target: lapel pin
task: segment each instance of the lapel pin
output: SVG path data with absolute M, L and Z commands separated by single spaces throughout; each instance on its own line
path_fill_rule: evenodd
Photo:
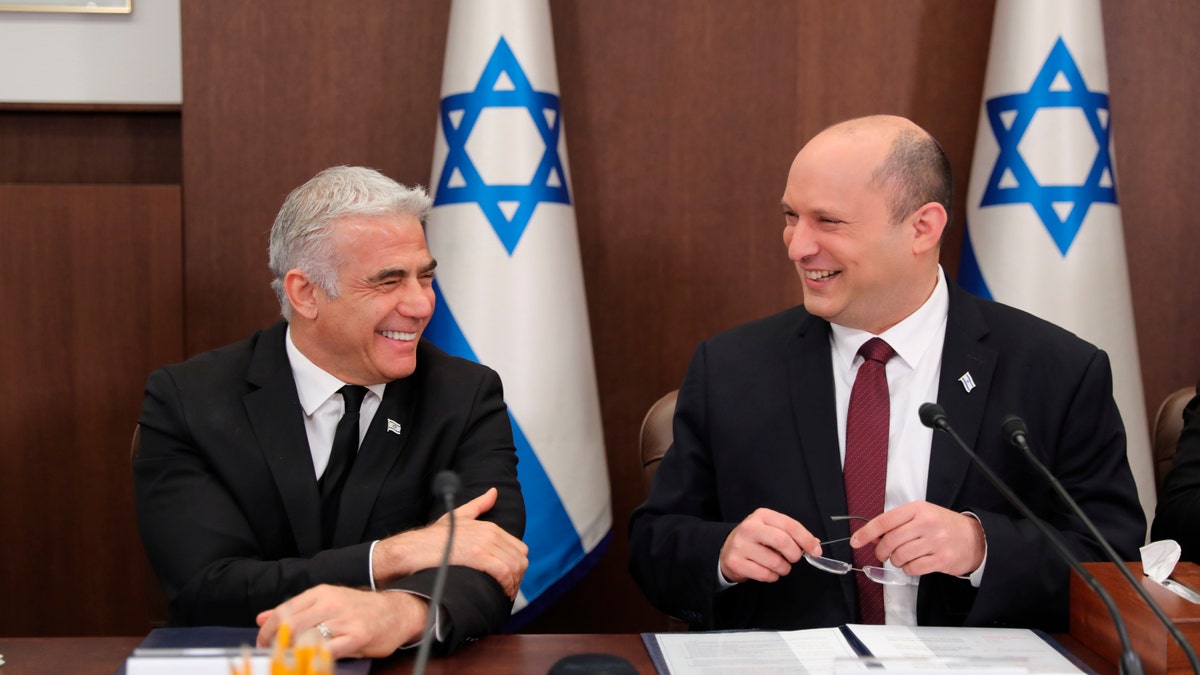
M 387 432 L 396 434 L 401 435 L 402 428 L 401 424 L 389 418 L 387 421 Z
M 977 386 L 968 370 L 957 380 L 962 383 L 962 385 L 965 391 L 969 393 Z

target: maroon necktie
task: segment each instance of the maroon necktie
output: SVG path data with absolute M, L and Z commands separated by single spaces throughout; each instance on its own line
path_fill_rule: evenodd
M 890 407 L 885 369 L 887 361 L 895 354 L 894 350 L 881 338 L 872 338 L 858 350 L 864 361 L 858 371 L 851 394 L 847 417 L 844 480 L 849 514 L 871 518 L 882 514 L 886 482 Z M 856 576 L 861 623 L 884 624 L 883 587 L 858 572 Z M 855 567 L 878 566 L 874 543 L 854 550 Z M 849 525 L 852 533 L 863 525 L 863 521 L 852 520 Z

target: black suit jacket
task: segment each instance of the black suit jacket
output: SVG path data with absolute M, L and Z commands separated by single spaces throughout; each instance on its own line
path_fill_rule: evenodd
M 798 307 L 717 335 L 698 346 L 679 392 L 674 423 L 674 444 L 661 462 L 648 500 L 630 517 L 631 572 L 653 604 L 701 629 L 763 628 L 788 629 L 833 626 L 857 620 L 855 579 L 828 574 L 800 561 L 776 584 L 748 582 L 717 592 L 718 553 L 729 532 L 756 508 L 765 507 L 792 516 L 822 540 L 848 537 L 847 524 L 830 522 L 829 516 L 847 513 L 838 441 L 828 323 Z M 1028 422 L 1032 448 L 1059 477 L 1122 556 L 1134 560 L 1146 528 L 1126 458 L 1123 426 L 1111 394 L 1111 375 L 1107 355 L 1065 331 L 1025 313 L 969 295 L 951 282 L 948 319 L 937 397 L 958 433 L 1086 560 L 1100 560 L 1102 552 L 1019 453 L 1002 441 L 999 431 L 1004 415 L 1018 414 Z M 927 502 L 978 515 L 987 537 L 986 569 L 980 587 L 942 573 L 923 576 L 918 591 L 918 622 L 930 625 L 1009 625 L 1065 630 L 1069 571 L 1037 531 L 1010 506 L 945 434 L 937 433 L 931 449 Z M 831 557 L 851 560 L 848 542 L 825 547 Z M 968 393 L 958 379 L 969 371 L 977 386 Z
M 1152 529 L 1153 540 L 1174 539 L 1181 544 L 1183 560 L 1200 562 L 1200 393 L 1188 403 L 1183 412 L 1184 423 L 1177 446 L 1172 469 L 1165 478 Z M 1200 392 L 1200 383 L 1196 388 Z
M 444 512 L 431 493 L 432 476 L 444 469 L 456 470 L 463 482 L 462 500 L 473 498 L 495 485 L 500 490 L 496 506 L 484 516 L 519 538 L 526 525 L 510 425 L 498 375 L 488 368 L 451 356 L 422 341 L 414 375 L 389 383 L 345 484 L 332 548 L 322 551 L 320 501 L 300 403 L 284 345 L 286 324 L 281 322 L 240 342 L 161 369 L 149 375 L 141 419 L 141 449 L 133 464 L 137 515 L 144 545 L 169 598 L 173 625 L 253 625 L 256 614 L 320 583 L 368 588 L 370 542 L 429 523 Z M 444 644 L 450 650 L 466 639 L 498 629 L 508 617 L 512 603 L 491 577 L 468 567 L 453 567 L 442 603 L 451 627 Z M 432 595 L 433 568 L 401 580 L 393 587 Z M 388 430 L 389 419 L 400 424 L 400 434 Z

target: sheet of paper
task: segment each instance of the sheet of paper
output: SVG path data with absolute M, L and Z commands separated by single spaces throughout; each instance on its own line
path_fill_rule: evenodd
M 833 673 L 836 660 L 857 658 L 855 654 L 837 628 L 783 632 L 761 631 L 739 632 L 684 633 L 665 633 L 655 635 L 668 669 L 672 675 L 684 675 L 786 673 Z
M 999 628 L 956 628 L 923 626 L 915 627 L 852 625 L 850 629 L 874 656 L 882 660 L 934 658 L 947 664 L 962 663 L 974 664 L 978 668 L 1023 666 L 1028 672 L 1047 675 L 1083 673 L 1063 655 L 1031 630 Z

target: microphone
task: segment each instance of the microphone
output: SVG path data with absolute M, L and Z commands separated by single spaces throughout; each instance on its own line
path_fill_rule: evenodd
M 1019 449 L 1029 462 L 1033 464 L 1046 478 L 1060 498 L 1084 524 L 1093 537 L 1101 546 L 1110 561 L 1114 563 L 1126 580 L 1146 603 L 1185 653 L 1194 673 L 1200 673 L 1200 663 L 1194 650 L 1186 638 L 1157 602 L 1134 576 L 1099 530 L 1057 478 L 1033 453 L 1028 443 L 1028 432 L 1026 424 L 1021 418 L 1014 415 L 1007 415 L 1002 422 L 1001 435 L 1010 444 Z
M 432 485 L 433 494 L 442 500 L 449 518 L 449 530 L 441 562 L 436 572 L 434 585 L 422 637 L 413 671 L 414 675 L 423 675 L 427 667 L 433 635 L 434 620 L 443 595 L 455 531 L 455 516 L 454 511 L 456 499 L 461 487 L 461 480 L 454 471 L 444 470 L 435 475 Z
M 1118 671 L 1128 675 L 1140 675 L 1144 672 L 1140 658 L 1132 649 L 1125 623 L 1110 595 L 1048 525 L 1036 516 L 1028 506 L 962 439 L 950 425 L 944 409 L 935 403 L 925 402 L 918 409 L 921 423 L 929 428 L 946 432 L 1006 499 L 1039 530 L 1060 556 L 1072 569 L 1076 571 L 1100 598 L 1111 615 L 1122 646 L 1122 654 Z
M 461 480 L 455 472 L 449 470 L 445 470 L 436 474 L 433 481 L 433 488 L 434 495 L 441 498 L 448 512 L 453 510 L 458 493 L 461 489 Z

